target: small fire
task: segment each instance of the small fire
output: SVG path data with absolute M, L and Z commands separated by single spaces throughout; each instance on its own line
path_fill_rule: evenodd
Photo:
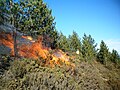
M 30 36 L 22 36 L 22 38 L 30 40 L 32 40 L 34 39 Z
M 0 33 L 0 44 L 2 44 L 10 48 L 11 50 L 10 54 L 13 55 L 14 53 L 14 49 L 12 48 L 14 48 L 12 35 L 9 33 L 10 34 Z
M 22 36 L 21 39 L 23 38 L 27 40 L 29 40 L 30 43 L 25 43 L 21 45 L 20 45 L 17 47 L 18 51 L 18 55 L 21 57 L 36 59 L 36 60 L 40 58 L 41 56 L 45 61 L 46 59 L 46 64 L 51 64 L 49 65 L 53 67 L 56 65 L 54 64 L 61 65 L 60 62 L 67 64 L 65 65 L 70 65 L 74 67 L 74 64 L 70 63 L 69 58 L 63 51 L 59 50 L 51 50 L 51 48 L 46 47 L 42 45 L 42 42 L 43 38 L 41 37 L 38 38 L 38 40 L 34 41 L 32 37 L 28 36 Z M 14 55 L 14 47 L 13 38 L 11 34 L 7 34 L 3 33 L 1 34 L 0 35 L 0 43 L 1 43 L 6 46 L 10 48 L 11 50 L 11 55 Z M 17 42 L 21 43 L 18 41 L 17 41 Z M 52 53 L 49 52 L 52 51 Z
M 39 38 L 37 41 L 33 42 L 31 43 L 33 44 L 25 44 L 21 45 L 18 49 L 20 57 L 21 56 L 28 58 L 38 59 L 40 57 L 45 58 L 43 59 L 47 58 L 48 51 L 47 48 L 43 48 L 41 39 Z

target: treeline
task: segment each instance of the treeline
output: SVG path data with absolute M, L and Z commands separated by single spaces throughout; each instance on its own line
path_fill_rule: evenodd
M 82 41 L 79 37 L 78 35 L 74 30 L 72 35 L 71 36 L 70 34 L 68 38 L 61 33 L 60 32 L 58 43 L 58 48 L 59 48 L 66 52 L 71 52 L 71 53 L 75 52 L 79 50 L 79 55 L 80 59 L 82 59 L 86 61 L 91 61 L 96 60 L 105 65 L 107 65 L 108 62 L 112 62 L 116 64 L 120 64 L 120 56 L 117 51 L 113 49 L 112 52 L 110 52 L 108 47 L 103 40 L 102 40 L 100 44 L 100 48 L 97 48 L 97 43 L 95 43 L 95 40 L 90 36 L 92 35 L 88 35 L 88 37 L 85 33 L 83 37 L 82 36 Z
M 43 37 L 43 42 L 45 45 L 50 44 L 51 47 L 53 48 L 57 48 L 61 49 L 65 52 L 68 52 L 69 54 L 74 52 L 79 51 L 78 56 L 82 59 L 86 61 L 89 61 L 96 60 L 100 62 L 105 65 L 110 61 L 116 64 L 119 64 L 120 62 L 120 56 L 116 50 L 112 50 L 112 52 L 110 52 L 108 47 L 107 46 L 104 41 L 101 41 L 99 50 L 96 46 L 97 46 L 97 43 L 95 43 L 95 40 L 89 35 L 84 34 L 82 41 L 79 37 L 78 34 L 74 31 L 73 30 L 73 34 L 68 37 L 67 37 L 60 32 L 57 31 L 55 27 L 54 17 L 52 15 L 52 10 L 49 9 L 47 5 L 42 1 L 44 0 L 19 0 L 16 2 L 15 2 L 12 0 L 0 0 L 0 24 L 9 24 L 15 27 L 15 31 L 18 31 L 24 34 L 32 36 L 32 37 L 36 38 L 40 35 L 44 36 Z M 45 38 L 50 38 L 49 40 Z

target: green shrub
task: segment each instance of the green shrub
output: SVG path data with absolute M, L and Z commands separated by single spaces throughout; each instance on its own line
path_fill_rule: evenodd
M 33 60 L 29 59 L 23 59 L 21 60 L 16 60 L 12 62 L 10 68 L 6 71 L 2 77 L 0 77 L 0 90 L 59 90 L 82 90 L 97 89 L 99 90 L 110 89 L 113 87 L 115 87 L 115 89 L 118 89 L 120 84 L 119 81 L 116 81 L 119 79 L 119 75 L 117 73 L 110 71 L 106 68 L 97 63 L 93 63 L 83 62 L 85 61 L 79 62 L 81 61 L 76 59 L 74 60 L 75 64 L 75 68 L 73 70 L 71 67 L 64 64 L 63 65 L 62 67 L 56 66 L 54 68 L 46 67 L 41 66 L 38 61 Z M 104 81 L 103 77 L 109 79 L 109 81 Z M 102 75 L 102 76 L 100 75 L 101 73 Z M 112 74 L 113 73 L 115 74 Z

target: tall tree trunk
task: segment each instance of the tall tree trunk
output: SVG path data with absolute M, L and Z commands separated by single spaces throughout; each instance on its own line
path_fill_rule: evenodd
M 17 36 L 16 30 L 13 30 L 13 35 L 14 47 L 14 54 L 15 60 L 18 55 L 17 44 L 16 40 Z

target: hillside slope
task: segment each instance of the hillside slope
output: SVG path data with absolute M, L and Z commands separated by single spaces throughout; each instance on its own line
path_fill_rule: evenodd
M 77 59 L 75 59 L 73 60 L 75 64 L 75 68 L 70 68 L 72 67 L 65 65 L 63 62 L 63 65 L 61 67 L 56 65 L 54 68 L 48 67 L 50 66 L 44 67 L 42 67 L 37 61 L 25 59 L 12 61 L 10 59 L 10 66 L 6 64 L 9 64 L 7 60 L 8 59 L 2 59 L 0 65 L 1 76 L 0 77 L 0 89 L 3 90 L 119 90 L 120 88 L 120 69 L 116 69 L 113 65 L 109 69 L 99 63 L 95 61 L 91 62 L 88 63 L 88 62 L 81 61 Z M 3 67 L 3 66 L 7 65 L 8 66 L 7 68 Z

